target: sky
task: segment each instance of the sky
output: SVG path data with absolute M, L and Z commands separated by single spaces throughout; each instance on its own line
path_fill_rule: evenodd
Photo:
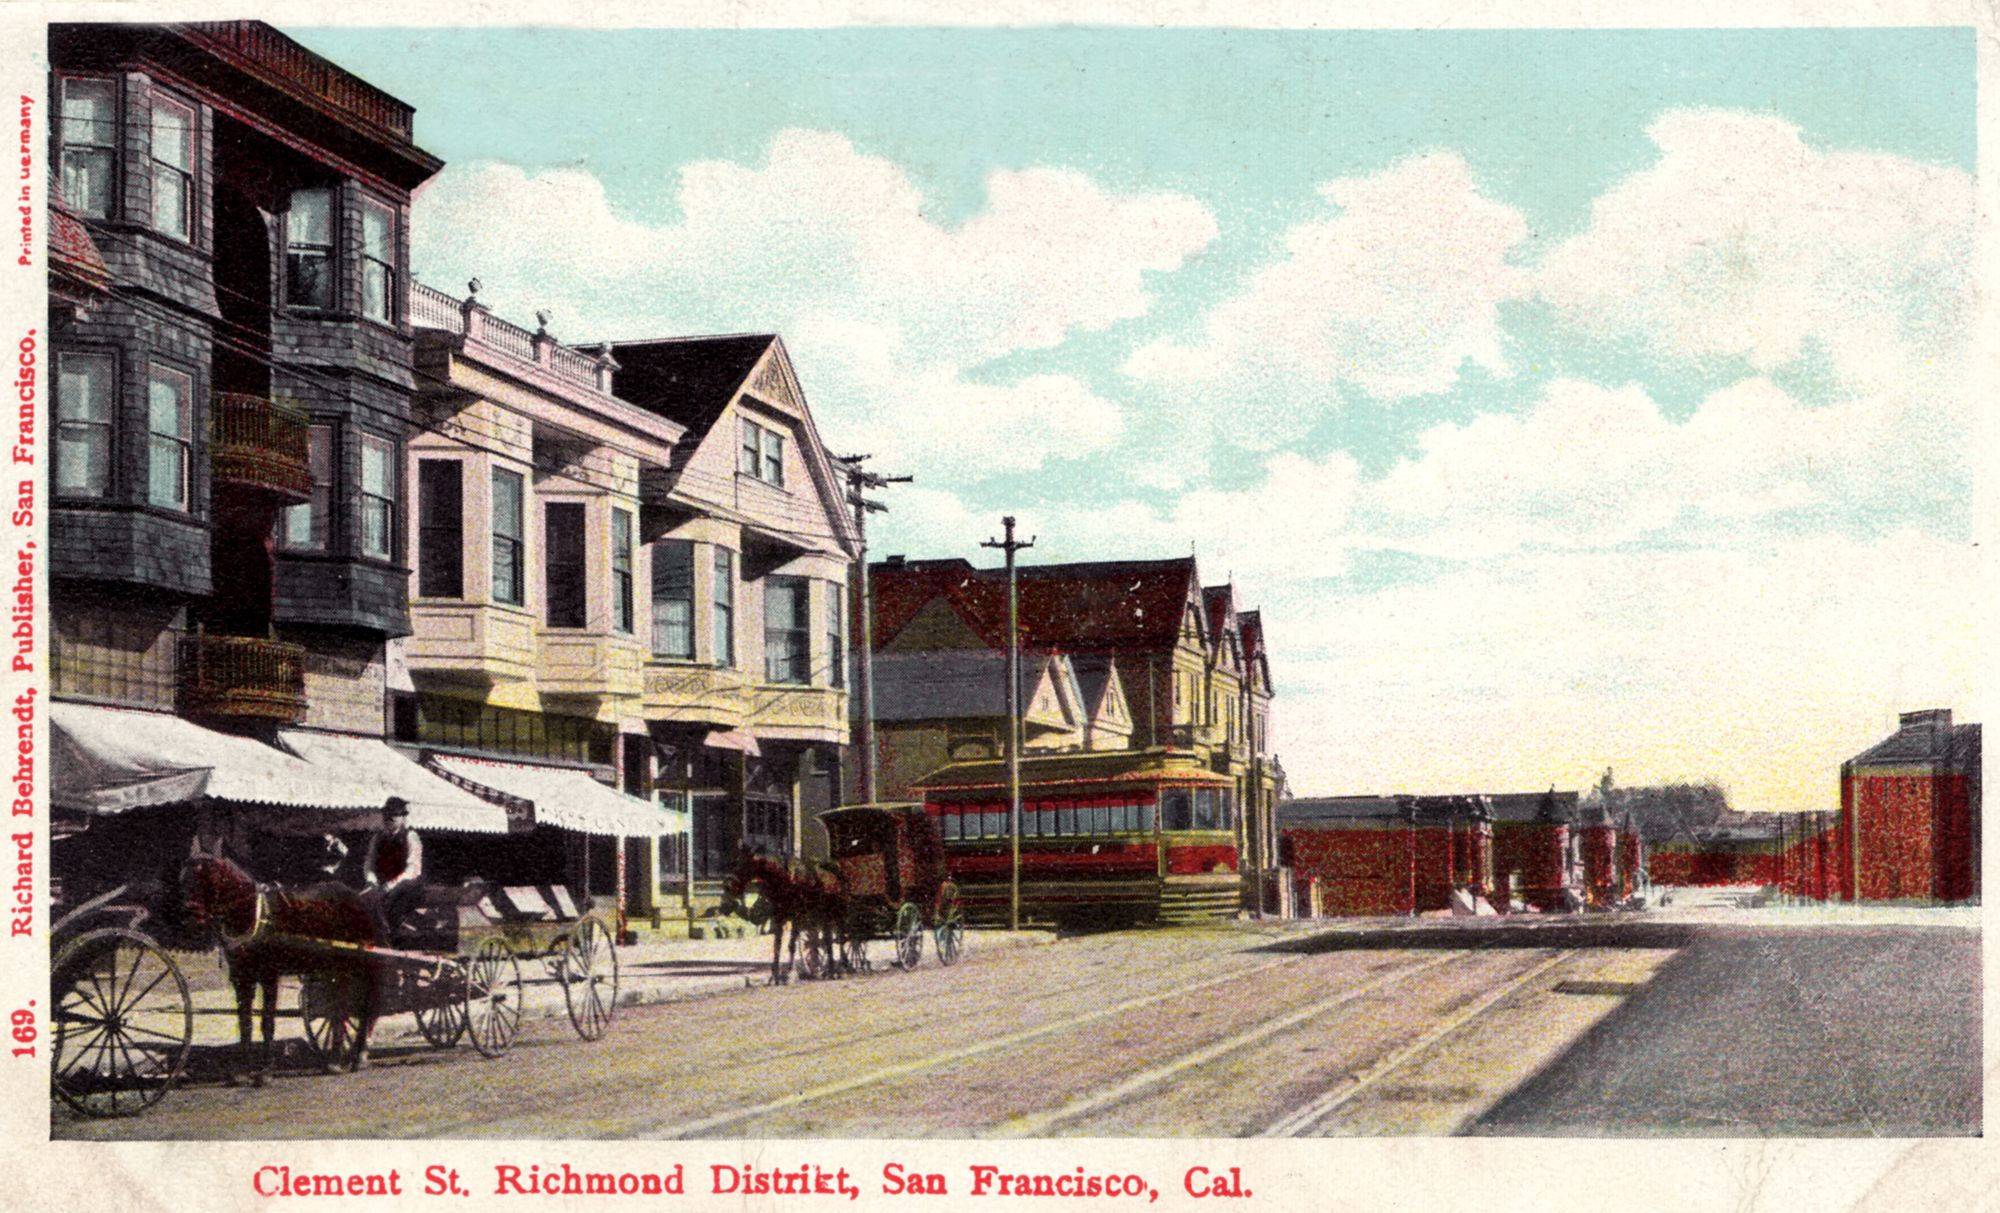
M 475 275 L 494 310 L 579 341 L 741 331 L 781 332 L 829 447 L 916 482 L 884 491 L 870 551 L 974 559 L 1011 512 L 1043 561 L 1197 556 L 1202 576 L 1264 612 L 1276 687 L 1274 745 L 1297 795 L 1525 789 L 1715 779 L 1749 810 L 1834 808 L 1838 763 L 1892 730 L 1897 711 L 1977 702 L 1971 363 L 1975 43 L 1971 30 L 1361 32 L 1051 28 L 696 31 L 290 29 L 301 42 L 417 107 L 417 140 L 448 163 L 414 204 L 412 272 L 455 294 Z

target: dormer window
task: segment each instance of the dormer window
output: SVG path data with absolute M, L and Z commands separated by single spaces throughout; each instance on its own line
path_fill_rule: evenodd
M 742 423 L 743 430 L 739 461 L 739 471 L 781 488 L 784 484 L 783 465 L 784 436 L 776 430 L 745 419 Z
M 331 190 L 322 188 L 296 190 L 292 195 L 286 222 L 287 258 L 287 303 L 293 307 L 329 309 L 333 306 L 333 269 L 334 255 Z

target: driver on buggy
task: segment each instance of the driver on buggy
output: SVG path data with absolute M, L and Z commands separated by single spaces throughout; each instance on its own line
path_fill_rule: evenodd
M 409 803 L 401 797 L 389 797 L 382 810 L 382 826 L 370 838 L 363 870 L 365 887 L 364 892 L 382 925 L 385 938 L 393 938 L 404 926 L 421 901 L 423 869 L 422 845 L 418 833 L 408 826 Z

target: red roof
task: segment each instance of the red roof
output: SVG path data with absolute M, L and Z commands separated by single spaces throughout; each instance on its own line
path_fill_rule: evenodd
M 1035 649 L 1082 653 L 1166 651 L 1176 643 L 1187 598 L 1198 582 L 1192 557 L 1158 561 L 1106 562 L 1023 567 L 1018 570 L 1019 615 L 1023 645 Z M 999 648 L 1006 640 L 1006 570 L 975 569 L 962 559 L 872 566 L 870 572 L 874 597 L 874 644 L 879 648 L 893 639 L 927 603 L 940 596 L 988 644 Z
M 82 285 L 97 291 L 108 290 L 111 280 L 110 272 L 88 231 L 81 221 L 57 205 L 50 205 L 49 210 L 48 250 L 52 265 Z

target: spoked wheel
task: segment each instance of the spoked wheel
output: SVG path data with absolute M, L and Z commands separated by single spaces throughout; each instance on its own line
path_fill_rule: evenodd
M 615 1014 L 619 987 L 619 968 L 615 945 L 609 931 L 595 918 L 586 918 L 581 922 L 575 935 L 562 950 L 559 974 L 569 1017 L 578 1035 L 585 1040 L 597 1040 L 603 1036 Z
M 519 964 L 510 947 L 502 939 L 490 938 L 483 942 L 468 964 L 465 994 L 465 1021 L 473 1046 L 485 1057 L 498 1057 L 507 1051 L 517 1033 L 522 1015 L 522 983 Z
M 897 911 L 892 937 L 895 948 L 895 963 L 900 969 L 907 971 L 915 969 L 921 958 L 924 930 L 922 915 L 914 903 L 904 901 Z
M 963 908 L 955 888 L 948 885 L 941 892 L 933 932 L 937 956 L 941 964 L 947 966 L 955 964 L 962 954 L 965 930 Z
M 822 980 L 829 976 L 833 961 L 831 949 L 830 930 L 825 923 L 815 922 L 806 927 L 800 946 L 798 965 L 800 976 L 808 980 Z
M 463 966 L 454 959 L 442 960 L 436 972 L 418 975 L 412 993 L 413 1011 L 419 1031 L 427 1043 L 438 1049 L 452 1048 L 466 1032 L 465 1000 L 466 976 Z
M 305 974 L 302 979 L 300 997 L 300 1014 L 308 1047 L 323 1070 L 330 1072 L 353 1063 L 362 1047 L 367 998 L 367 978 L 359 973 L 338 971 Z
M 159 1101 L 182 1075 L 192 1041 L 192 1005 L 184 978 L 170 956 L 144 936 L 120 927 L 85 933 L 62 949 L 51 966 L 51 1004 L 54 1010 L 52 1092 L 76 1112 L 89 1117 L 133 1116 Z

